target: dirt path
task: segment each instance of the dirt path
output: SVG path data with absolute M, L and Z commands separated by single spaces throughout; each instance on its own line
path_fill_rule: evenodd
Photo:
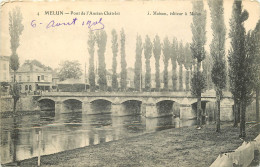
M 124 139 L 78 149 L 64 152 L 42 157 L 41 162 L 42 166 L 119 166 L 121 167 L 126 166 L 161 166 L 163 167 L 168 166 L 207 167 L 215 160 L 220 153 L 234 150 L 241 145 L 243 141 L 238 137 L 239 133 L 239 128 L 233 128 L 231 124 L 226 124 L 221 127 L 223 131 L 219 134 L 215 133 L 215 125 L 207 125 L 201 130 L 197 130 L 193 127 L 166 130 L 127 139 Z M 252 140 L 260 133 L 256 126 L 249 128 L 253 125 L 247 125 L 247 136 L 246 140 Z M 36 166 L 37 162 L 36 158 L 21 161 L 21 166 Z

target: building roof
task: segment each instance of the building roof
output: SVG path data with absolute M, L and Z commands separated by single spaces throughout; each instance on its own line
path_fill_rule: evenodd
M 16 71 L 19 72 L 53 72 L 51 70 L 45 69 L 29 63 L 25 63 Z

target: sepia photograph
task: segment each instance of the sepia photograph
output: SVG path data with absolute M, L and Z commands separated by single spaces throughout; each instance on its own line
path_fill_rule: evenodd
M 17 1 L 3 0 L 0 9 L 0 167 L 86 167 L 90 166 L 127 167 L 260 167 L 260 125 L 259 104 L 260 82 L 260 0 L 254 0 L 104 0 L 31 0 Z

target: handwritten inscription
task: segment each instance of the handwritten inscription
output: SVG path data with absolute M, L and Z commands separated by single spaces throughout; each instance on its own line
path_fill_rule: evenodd
M 102 18 L 99 19 L 99 21 L 93 21 L 89 20 L 85 21 L 79 21 L 79 19 L 77 18 L 73 18 L 73 19 L 69 21 L 61 22 L 53 20 L 49 21 L 46 25 L 46 29 L 57 28 L 57 27 L 66 26 L 73 26 L 78 25 L 85 26 L 91 30 L 93 31 L 96 30 L 100 30 L 105 28 L 105 26 L 102 22 Z M 37 21 L 36 20 L 32 20 L 31 22 L 31 26 L 34 28 L 38 27 L 37 26 Z M 42 25 L 44 23 L 38 23 L 38 24 Z

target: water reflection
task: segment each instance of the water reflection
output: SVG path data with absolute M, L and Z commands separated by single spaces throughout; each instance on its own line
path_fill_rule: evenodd
M 38 156 L 39 149 L 38 142 L 38 134 L 40 129 L 42 134 L 41 140 L 40 151 L 42 155 L 45 155 L 86 146 L 93 145 L 129 137 L 146 133 L 175 127 L 190 126 L 195 124 L 195 120 L 183 121 L 178 118 L 166 117 L 148 119 L 140 115 L 125 116 L 119 117 L 115 117 L 110 114 L 94 115 L 86 115 L 79 112 L 73 112 L 56 115 L 53 115 L 54 111 L 46 111 L 48 112 L 43 112 L 39 115 L 22 116 L 14 119 L 10 118 L 1 119 L 1 143 L 0 147 L 1 151 L 1 163 L 6 163 L 30 158 Z

